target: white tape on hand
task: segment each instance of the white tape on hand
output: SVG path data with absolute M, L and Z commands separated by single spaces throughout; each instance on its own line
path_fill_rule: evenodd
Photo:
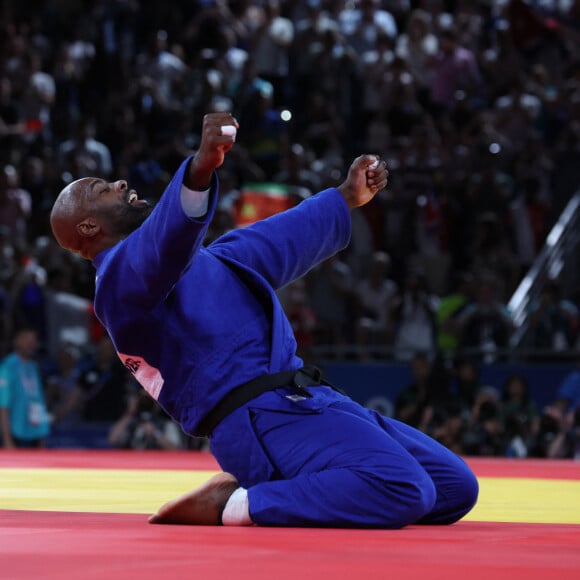
M 367 167 L 372 170 L 377 168 L 379 164 L 379 160 L 377 159 Z
M 231 125 L 221 126 L 221 134 L 225 136 L 230 136 L 235 137 L 237 133 L 237 130 L 235 126 Z

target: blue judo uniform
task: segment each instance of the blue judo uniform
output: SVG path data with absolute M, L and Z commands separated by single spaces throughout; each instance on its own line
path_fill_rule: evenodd
M 123 362 L 141 384 L 188 434 L 195 434 L 200 422 L 231 389 L 262 375 L 297 369 L 304 363 L 296 355 L 295 336 L 274 292 L 348 245 L 351 224 L 349 210 L 339 191 L 332 188 L 319 193 L 292 209 L 251 226 L 227 233 L 205 248 L 202 243 L 216 206 L 218 190 L 217 176 L 210 191 L 208 212 L 201 218 L 191 218 L 183 210 L 180 193 L 188 159 L 180 167 L 150 216 L 126 239 L 95 257 L 96 277 L 95 312 L 108 331 Z M 325 385 L 308 389 L 313 397 L 302 397 L 291 385 L 266 392 L 231 413 L 214 430 L 210 438 L 212 451 L 223 470 L 232 473 L 248 491 L 251 518 L 259 525 L 369 527 L 396 528 L 415 523 L 452 523 L 469 511 L 477 500 L 477 480 L 462 459 L 420 432 L 365 408 Z

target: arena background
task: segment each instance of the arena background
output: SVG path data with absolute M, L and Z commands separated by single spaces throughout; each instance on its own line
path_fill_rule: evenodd
M 411 357 L 423 351 L 456 381 L 456 361 L 469 356 L 478 365 L 478 389 L 495 389 L 498 399 L 486 405 L 507 437 L 501 400 L 507 379 L 515 374 L 525 381 L 535 407 L 533 422 L 553 423 L 560 384 L 577 368 L 579 337 L 578 218 L 580 173 L 579 2 L 571 0 L 366 0 L 347 2 L 328 0 L 280 1 L 205 0 L 164 3 L 132 0 L 81 1 L 3 0 L 1 4 L 0 203 L 0 339 L 3 356 L 11 353 L 17 328 L 33 326 L 42 341 L 38 357 L 46 388 L 48 411 L 54 420 L 48 446 L 108 447 L 110 427 L 121 417 L 136 388 L 126 376 L 111 386 L 108 416 L 89 381 L 104 335 L 92 312 L 93 266 L 63 253 L 50 234 L 48 216 L 56 194 L 73 179 L 96 173 L 110 179 L 123 178 L 154 201 L 183 157 L 195 150 L 204 113 L 231 109 L 241 123 L 235 148 L 220 171 L 221 203 L 206 243 L 227 230 L 292 205 L 342 179 L 351 159 L 365 150 L 385 157 L 391 173 L 389 187 L 370 204 L 353 213 L 353 235 L 348 249 L 280 293 L 305 359 L 324 367 L 330 378 L 363 403 L 397 414 L 397 398 L 412 382 Z M 477 306 L 482 287 L 490 289 L 498 312 L 491 335 L 484 327 L 466 329 L 467 313 Z M 474 281 L 462 306 L 451 314 L 463 325 L 462 333 L 449 337 L 440 316 L 457 298 L 466 279 Z M 570 407 L 550 429 L 565 430 L 567 443 L 557 455 L 573 458 L 578 424 Z M 73 357 L 78 380 L 74 387 L 62 379 L 59 356 Z M 524 427 L 527 456 L 545 453 Z M 72 390 L 80 403 L 73 414 L 60 417 Z M 461 416 L 480 429 L 470 400 Z M 420 305 L 410 311 L 405 306 L 413 291 L 421 295 Z M 497 444 L 494 454 L 509 454 L 505 440 Z M 376 267 L 381 283 L 372 287 Z M 179 446 L 199 445 L 180 439 Z M 437 409 L 439 419 L 450 410 Z

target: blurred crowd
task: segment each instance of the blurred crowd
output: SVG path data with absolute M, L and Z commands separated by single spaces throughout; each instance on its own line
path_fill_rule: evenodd
M 527 377 L 517 371 L 507 375 L 501 384 L 491 385 L 481 382 L 481 367 L 471 358 L 458 357 L 450 368 L 439 359 L 432 360 L 424 353 L 415 353 L 410 362 L 412 378 L 400 391 L 393 405 L 391 415 L 425 432 L 459 454 L 473 456 L 493 456 L 519 458 L 572 458 L 580 460 L 580 365 L 565 375 L 559 384 L 553 385 L 553 394 L 547 405 L 542 408 L 532 398 Z
M 90 175 L 126 180 L 143 196 L 156 200 L 181 160 L 196 149 L 205 112 L 231 110 L 240 122 L 236 145 L 220 170 L 221 201 L 206 242 L 237 226 L 233 208 L 248 183 L 283 184 L 293 203 L 340 182 L 353 158 L 363 152 L 377 153 L 389 163 L 390 183 L 371 203 L 354 211 L 350 247 L 279 293 L 305 359 L 310 359 L 321 344 L 359 359 L 388 358 L 412 362 L 416 352 L 426 353 L 431 364 L 438 355 L 472 354 L 480 362 L 496 361 L 509 346 L 514 326 L 507 304 L 515 288 L 538 254 L 551 228 L 580 183 L 580 0 L 196 0 L 161 2 L 142 0 L 2 0 L 0 4 L 0 356 L 10 356 L 21 328 L 33 330 L 38 340 L 42 376 L 53 426 L 80 413 L 85 421 L 92 411 L 105 421 L 129 420 L 147 402 L 135 399 L 132 385 L 111 395 L 119 405 L 98 405 L 116 371 L 98 367 L 110 343 L 92 314 L 93 265 L 60 250 L 51 236 L 48 216 L 57 193 L 71 180 Z M 530 327 L 525 346 L 551 354 L 578 349 L 580 293 L 553 279 L 530 307 Z M 149 428 L 167 444 L 183 444 L 162 428 Z M 50 387 L 58 382 L 71 384 L 64 391 Z M 117 428 L 114 441 L 129 441 Z

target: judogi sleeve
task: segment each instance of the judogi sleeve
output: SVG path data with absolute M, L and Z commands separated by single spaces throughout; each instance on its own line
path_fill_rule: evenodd
M 189 158 L 179 168 L 151 214 L 142 225 L 102 258 L 98 256 L 95 262 L 97 269 L 97 291 L 103 294 L 113 295 L 131 304 L 134 309 L 150 310 L 167 296 L 195 256 L 201 246 L 216 206 L 218 185 L 217 179 L 214 175 L 206 204 L 201 206 L 194 202 L 193 209 L 187 208 L 187 200 L 182 189 L 183 177 L 189 162 Z M 115 308 L 110 305 L 114 301 L 108 298 L 108 314 L 113 315 Z M 201 217 L 191 217 L 191 213 L 206 211 Z
M 306 273 L 311 268 L 344 248 L 349 242 L 351 230 L 350 212 L 344 199 L 337 189 L 332 188 L 323 191 L 303 201 L 293 208 L 241 229 L 231 231 L 217 239 L 210 247 L 212 252 L 237 261 L 253 269 L 262 276 L 276 289 L 281 287 Z

